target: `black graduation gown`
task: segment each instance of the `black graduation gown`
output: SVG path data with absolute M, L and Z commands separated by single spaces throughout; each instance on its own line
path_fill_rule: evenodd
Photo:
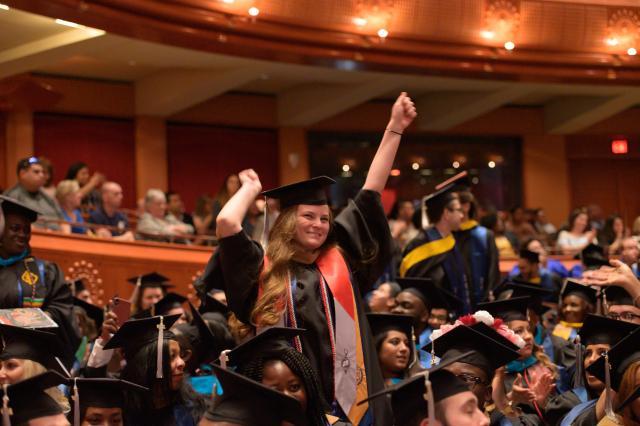
M 571 390 L 558 395 L 557 395 L 549 400 L 545 408 L 545 418 L 549 425 L 559 425 L 563 419 L 569 412 L 574 407 L 582 402 L 578 396 Z
M 374 343 L 364 311 L 362 296 L 369 291 L 390 260 L 392 249 L 392 241 L 387 221 L 377 192 L 362 190 L 356 196 L 335 219 L 335 238 L 350 268 L 360 326 L 369 394 L 384 389 L 384 382 L 379 367 Z M 258 278 L 263 266 L 264 251 L 259 244 L 249 238 L 242 230 L 237 234 L 221 239 L 218 251 L 213 255 L 197 288 L 201 295 L 214 288 L 221 288 L 226 291 L 229 307 L 240 320 L 248 324 L 258 293 Z M 294 302 L 298 327 L 308 329 L 301 339 L 304 352 L 319 377 L 323 393 L 330 403 L 333 399 L 333 363 L 326 318 L 321 298 L 319 274 L 315 264 L 308 265 L 293 263 L 291 271 L 297 282 L 294 294 Z M 392 425 L 390 408 L 385 398 L 379 398 L 369 403 L 373 409 L 374 425 Z
M 479 225 L 475 227 L 467 230 L 454 232 L 454 238 L 464 260 L 467 279 L 472 289 L 477 284 L 482 290 L 482 294 L 476 298 L 476 304 L 488 298 L 488 292 L 492 290 L 500 284 L 499 256 L 493 232 Z M 476 230 L 481 227 L 486 235 L 485 241 L 475 241 L 480 238 Z M 482 266 L 478 267 L 480 262 Z
M 429 278 L 435 283 L 443 288 L 450 289 L 449 281 L 443 265 L 443 263 L 449 252 L 441 254 L 435 255 L 425 259 L 414 265 L 405 272 L 404 277 Z M 431 241 L 427 236 L 424 230 L 421 230 L 419 234 L 412 240 L 406 246 L 403 253 L 403 258 L 416 248 Z
M 75 318 L 73 314 L 73 300 L 70 288 L 65 283 L 60 268 L 54 263 L 34 258 L 35 262 L 30 262 L 30 271 L 38 276 L 35 297 L 44 299 L 41 309 L 47 313 L 59 327 L 52 331 L 57 334 L 62 342 L 62 346 L 69 349 L 62 360 L 69 368 L 73 362 L 75 351 L 80 341 L 79 334 L 75 324 Z M 32 287 L 21 280 L 22 275 L 26 270 L 25 261 L 21 260 L 9 266 L 0 266 L 0 309 L 6 309 L 19 308 L 23 306 L 20 294 L 31 297 Z M 37 266 L 38 262 L 42 262 L 44 274 L 44 286 L 40 277 L 40 270 Z

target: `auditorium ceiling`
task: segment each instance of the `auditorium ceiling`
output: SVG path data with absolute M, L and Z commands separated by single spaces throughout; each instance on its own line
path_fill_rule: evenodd
M 532 0 L 185 0 L 150 1 L 0 0 L 9 6 L 0 8 L 0 77 L 6 80 L 31 73 L 126 82 L 135 85 L 137 114 L 170 116 L 226 92 L 245 92 L 277 97 L 279 123 L 284 126 L 308 126 L 367 101 L 392 98 L 401 88 L 409 91 L 420 103 L 423 130 L 443 131 L 506 105 L 544 108 L 546 130 L 551 133 L 574 133 L 639 104 L 640 58 L 635 54 L 636 42 L 640 50 L 640 0 L 572 0 L 554 1 Z M 315 104 L 313 113 L 300 114 L 301 105 Z M 250 7 L 260 8 L 256 17 L 249 16 Z

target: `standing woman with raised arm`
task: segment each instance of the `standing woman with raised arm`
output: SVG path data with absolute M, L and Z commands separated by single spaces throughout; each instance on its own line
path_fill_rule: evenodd
M 282 211 L 271 231 L 268 246 L 265 251 L 243 231 L 241 224 L 245 214 L 262 189 L 258 175 L 251 169 L 240 173 L 241 188 L 228 202 L 217 217 L 217 234 L 220 245 L 204 273 L 202 293 L 215 286 L 224 287 L 230 308 L 236 319 L 235 330 L 241 337 L 270 326 L 281 325 L 308 329 L 305 335 L 294 340 L 293 345 L 308 357 L 321 382 L 322 391 L 332 406 L 334 414 L 356 425 L 388 425 L 392 423 L 386 401 L 372 402 L 371 406 L 355 404 L 374 392 L 385 388 L 375 354 L 375 348 L 364 313 L 361 295 L 369 290 L 390 260 L 392 247 L 390 232 L 379 196 L 385 186 L 403 133 L 417 115 L 413 101 L 403 92 L 393 105 L 390 119 L 362 189 L 334 220 L 326 198 L 326 187 L 335 182 L 327 177 L 320 177 L 264 192 L 265 196 L 279 199 Z

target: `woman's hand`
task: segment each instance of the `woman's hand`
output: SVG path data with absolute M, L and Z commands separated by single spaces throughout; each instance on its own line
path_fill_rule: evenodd
M 402 92 L 396 100 L 392 108 L 388 129 L 401 133 L 409 126 L 417 115 L 416 107 L 411 99 L 406 92 Z
M 262 191 L 262 186 L 258 174 L 252 169 L 247 169 L 240 172 L 238 176 L 239 176 L 240 181 L 243 188 L 246 187 L 251 190 L 257 195 Z
M 535 401 L 538 405 L 538 406 L 543 408 L 546 404 L 549 394 L 554 391 L 556 385 L 554 380 L 553 375 L 550 371 L 545 371 L 542 375 L 537 381 L 534 385 L 532 389 L 535 395 Z
M 522 374 L 518 374 L 512 386 L 512 391 L 508 394 L 508 398 L 515 404 L 526 404 L 531 403 L 536 400 L 536 395 L 532 389 L 526 388 L 523 385 L 523 379 L 521 375 Z
M 602 266 L 599 270 L 585 271 L 581 280 L 585 284 L 605 287 L 608 286 L 619 286 L 624 288 L 631 293 L 629 290 L 640 288 L 640 283 L 629 266 L 619 260 L 611 259 L 610 262 L 612 266 Z

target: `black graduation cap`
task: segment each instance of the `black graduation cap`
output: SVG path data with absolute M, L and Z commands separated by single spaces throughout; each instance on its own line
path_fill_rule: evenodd
M 185 297 L 176 293 L 171 292 L 168 293 L 161 299 L 153 305 L 153 307 L 140 312 L 134 315 L 133 318 L 137 319 L 144 318 L 148 318 L 155 315 L 166 315 L 173 309 L 181 307 L 183 303 L 189 300 Z
M 198 364 L 212 361 L 219 355 L 220 351 L 231 346 L 230 341 L 227 336 L 217 337 L 205 320 L 195 307 L 190 302 L 189 304 L 193 317 L 192 324 L 182 324 L 176 327 L 179 331 L 187 337 L 193 349 L 193 354 Z
M 587 268 L 605 266 L 610 266 L 609 260 L 605 254 L 604 248 L 598 245 L 591 243 L 581 251 L 580 256 L 582 262 Z
M 408 291 L 421 299 L 427 308 L 438 308 L 445 309 L 449 311 L 460 311 L 463 305 L 462 301 L 450 292 L 436 285 L 433 280 L 426 278 L 398 278 L 397 281 L 404 291 Z
M 221 314 L 225 316 L 229 313 L 229 309 L 227 305 L 221 302 L 209 294 L 206 294 L 204 299 L 203 299 L 199 308 L 199 313 L 204 314 L 210 312 L 216 312 Z
M 31 208 L 19 201 L 14 198 L 3 195 L 0 195 L 0 205 L 2 209 L 3 214 L 6 215 L 11 213 L 20 215 L 28 218 L 29 222 L 35 222 L 40 212 L 36 210 Z
M 390 330 L 395 330 L 405 333 L 411 342 L 413 339 L 413 317 L 406 315 L 383 313 L 367 313 L 366 315 L 373 335 L 376 336 Z
M 216 422 L 227 422 L 244 426 L 279 426 L 285 421 L 297 426 L 307 426 L 309 422 L 301 404 L 295 399 L 230 370 L 213 364 L 214 372 L 222 387 L 224 393 L 208 411 L 205 417 L 209 420 Z
M 582 284 L 577 281 L 570 279 L 568 279 L 565 283 L 560 293 L 561 300 L 570 295 L 575 295 L 585 300 L 595 306 L 597 302 L 597 290 L 587 285 Z
M 616 305 L 629 305 L 633 306 L 633 299 L 629 293 L 623 288 L 618 286 L 608 286 L 601 289 L 605 297 L 606 297 L 607 305 L 611 306 Z
M 385 395 L 391 395 L 391 403 L 395 425 L 410 425 L 415 417 L 428 418 L 428 405 L 425 395 L 427 391 L 424 373 L 419 373 L 397 384 L 371 395 L 366 399 L 358 402 L 358 405 Z M 439 365 L 428 370 L 428 378 L 431 382 L 434 401 L 436 403 L 448 397 L 465 392 L 469 392 L 469 386 L 453 374 L 445 369 L 449 365 L 455 362 L 459 362 L 467 356 L 471 356 L 472 352 L 465 352 L 445 362 L 443 360 Z
M 453 191 L 466 191 L 471 188 L 472 184 L 470 177 L 467 171 L 462 171 L 446 180 L 436 185 L 435 189 L 439 190 L 451 184 L 455 185 L 454 186 Z
M 306 331 L 305 329 L 297 328 L 275 327 L 271 327 L 252 338 L 242 343 L 237 346 L 227 354 L 230 364 L 236 366 L 243 365 L 247 363 L 258 355 L 262 355 L 269 352 L 272 353 L 287 347 L 291 346 L 290 342 L 295 338 Z
M 71 390 L 74 397 L 76 396 L 75 391 L 77 386 L 77 396 L 79 399 L 80 409 L 79 417 L 81 422 L 84 418 L 86 413 L 86 409 L 90 407 L 101 408 L 124 408 L 125 404 L 125 394 L 131 392 L 148 392 L 150 389 L 128 381 L 109 378 L 74 378 L 68 379 L 67 383 Z
M 640 398 L 640 386 L 638 386 L 619 406 L 616 411 L 621 411 L 625 409 L 629 404 L 633 402 L 638 398 Z
M 596 344 L 607 344 L 612 346 L 639 327 L 637 325 L 627 322 L 611 319 L 600 315 L 587 314 L 584 322 L 579 332 L 581 343 L 586 346 Z
M 428 210 L 426 211 L 433 210 L 439 211 L 445 207 L 451 200 L 449 196 L 455 192 L 456 186 L 454 183 L 450 183 L 423 198 L 423 202 Z
M 36 329 L 0 324 L 0 333 L 4 346 L 0 356 L 0 360 L 6 360 L 11 358 L 26 359 L 40 363 L 47 368 L 57 368 L 57 363 L 55 357 L 62 357 L 65 352 L 56 334 Z
M 111 349 L 121 347 L 123 348 L 127 357 L 130 357 L 136 350 L 145 345 L 158 339 L 158 325 L 160 324 L 161 318 L 165 328 L 164 334 L 165 338 L 172 338 L 173 334 L 169 330 L 181 315 L 177 314 L 169 316 L 155 316 L 150 318 L 138 319 L 131 319 L 125 322 L 105 345 L 103 349 Z
M 488 312 L 493 316 L 501 319 L 506 322 L 517 320 L 528 321 L 527 310 L 531 302 L 531 297 L 513 297 L 509 299 L 498 300 L 493 302 L 479 303 L 477 307 L 478 310 L 484 310 Z
M 497 341 L 483 333 L 464 325 L 460 325 L 428 343 L 424 348 L 426 351 L 433 352 L 444 362 L 463 353 L 471 351 L 472 353 L 458 361 L 477 366 L 486 372 L 487 377 L 492 377 L 496 369 L 519 357 L 517 347 L 496 332 L 494 333 L 503 340 Z
M 79 278 L 69 282 L 69 286 L 70 286 L 72 290 L 72 294 L 75 296 L 78 293 L 87 289 L 87 288 L 85 284 L 85 280 L 83 278 Z
M 545 288 L 538 284 L 513 278 L 509 278 L 502 282 L 497 288 L 492 291 L 497 300 L 529 296 L 529 309 L 535 312 L 539 315 L 543 314 L 551 308 L 543 305 L 542 302 L 551 298 L 554 294 L 553 290 Z
M 162 288 L 166 291 L 167 289 L 175 287 L 174 285 L 170 284 L 169 278 L 160 274 L 156 272 L 153 272 L 133 277 L 129 278 L 127 281 L 132 284 L 137 285 L 139 280 L 141 284 L 141 288 Z
M 319 176 L 308 180 L 298 182 L 262 192 L 262 195 L 280 200 L 281 209 L 300 204 L 317 205 L 324 205 L 328 204 L 326 189 L 329 186 L 336 183 L 334 180 L 326 176 Z
M 624 373 L 629 366 L 633 363 L 640 360 L 640 327 L 636 327 L 634 331 L 626 336 L 610 349 L 607 354 L 611 368 L 610 372 L 611 388 L 618 391 Z M 603 356 L 587 368 L 587 371 L 604 383 L 605 381 L 605 357 Z
M 528 261 L 531 263 L 539 263 L 539 253 L 531 251 L 527 249 L 521 249 L 519 253 L 519 257 Z
M 92 319 L 95 323 L 96 329 L 100 329 L 104 320 L 104 310 L 98 306 L 88 303 L 74 296 L 73 301 L 74 306 L 78 307 L 84 310 L 88 317 Z
M 18 425 L 27 424 L 31 420 L 44 417 L 62 414 L 63 411 L 59 403 L 49 396 L 46 392 L 47 389 L 57 386 L 66 382 L 66 378 L 55 371 L 49 371 L 22 381 L 7 387 L 6 395 L 0 387 L 0 394 L 4 396 L 8 397 L 8 405 L 11 414 L 10 419 L 13 425 Z

